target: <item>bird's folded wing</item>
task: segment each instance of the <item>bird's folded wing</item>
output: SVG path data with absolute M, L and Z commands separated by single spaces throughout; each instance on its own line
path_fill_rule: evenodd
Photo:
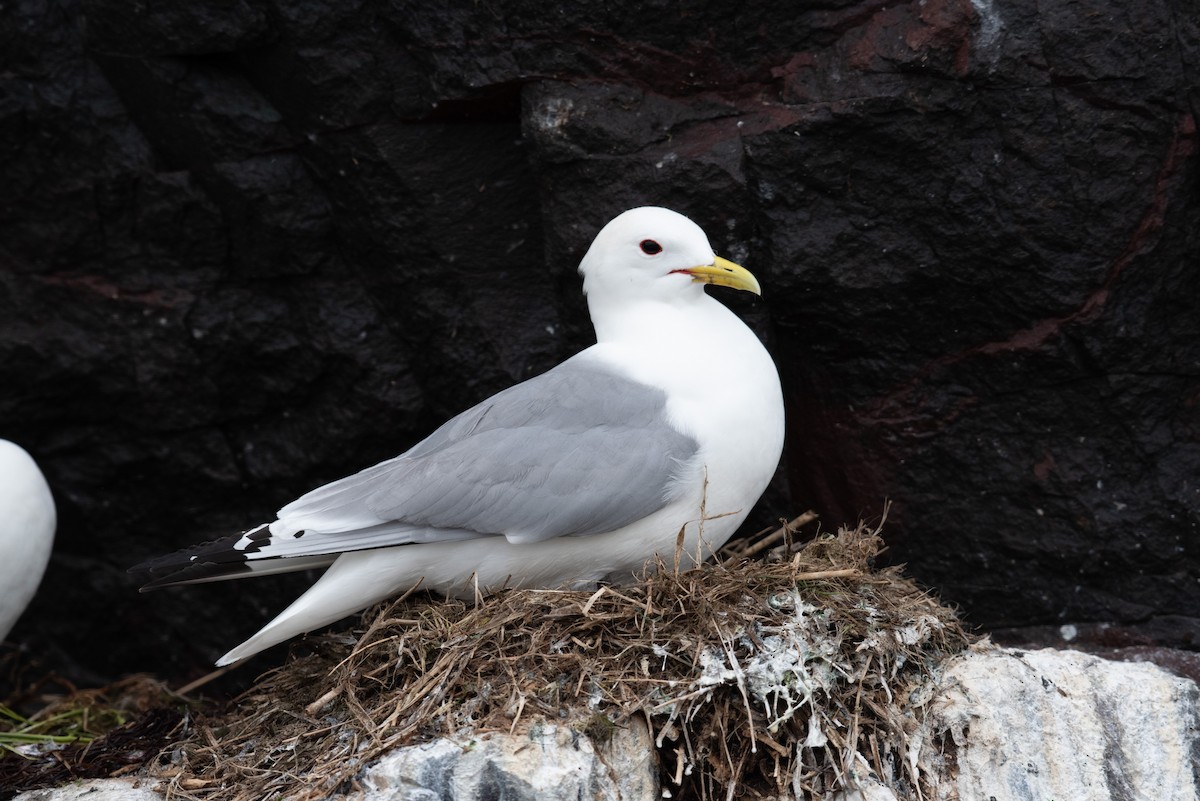
M 408 544 L 457 541 L 487 536 L 504 536 L 514 543 L 535 542 L 557 536 L 584 536 L 616 530 L 656 512 L 678 496 L 698 473 L 696 440 L 672 426 L 665 415 L 666 396 L 663 390 L 630 380 L 604 366 L 576 356 L 547 373 L 504 391 L 454 418 L 403 455 L 313 491 L 281 509 L 276 522 L 157 558 L 130 569 L 154 587 L 328 566 L 339 553 Z
M 532 542 L 556 536 L 582 536 L 615 530 L 655 512 L 677 496 L 681 479 L 695 471 L 696 440 L 672 426 L 666 416 L 666 394 L 660 389 L 631 380 L 602 365 L 576 357 L 541 375 L 500 393 L 452 419 L 404 455 L 318 489 L 281 509 L 272 530 L 280 534 L 304 530 L 332 535 L 344 532 L 361 549 L 364 529 L 379 526 L 374 548 L 413 540 L 397 535 L 397 526 L 421 530 L 420 541 L 438 540 L 437 531 L 446 531 L 448 539 L 462 538 L 464 532 L 505 536 L 514 542 Z M 338 536 L 320 537 L 337 548 Z

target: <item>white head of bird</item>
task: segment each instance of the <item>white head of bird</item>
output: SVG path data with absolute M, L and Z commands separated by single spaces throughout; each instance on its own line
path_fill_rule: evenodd
M 618 215 L 599 232 L 579 266 L 590 311 L 599 336 L 608 309 L 646 302 L 674 305 L 704 303 L 703 283 L 718 284 L 761 294 L 758 282 L 751 273 L 733 262 L 716 256 L 703 229 L 682 214 L 661 207 L 638 207 Z

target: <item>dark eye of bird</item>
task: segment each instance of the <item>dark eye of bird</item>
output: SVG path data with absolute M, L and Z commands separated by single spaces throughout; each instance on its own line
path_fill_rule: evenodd
M 642 252 L 648 255 L 654 255 L 662 252 L 663 248 L 658 242 L 650 239 L 647 239 L 640 242 L 640 248 Z

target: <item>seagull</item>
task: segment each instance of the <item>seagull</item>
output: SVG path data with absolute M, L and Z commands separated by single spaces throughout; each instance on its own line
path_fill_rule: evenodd
M 684 215 L 659 207 L 639 207 L 618 215 L 599 232 L 579 267 L 597 342 L 546 372 L 503 391 L 451 419 L 404 454 L 307 493 L 278 511 L 277 519 L 229 537 L 145 562 L 130 570 L 151 579 L 142 589 L 327 567 L 313 586 L 255 635 L 220 658 L 216 665 L 225 666 L 418 586 L 452 597 L 468 598 L 506 588 L 585 588 L 602 581 L 626 582 L 656 557 L 690 568 L 717 551 L 737 529 L 771 480 L 781 456 L 784 428 L 782 393 L 776 366 L 757 336 L 731 311 L 704 291 L 709 283 L 762 294 L 757 279 L 743 267 L 716 256 L 703 230 Z
M 0 439 L 0 641 L 6 637 L 35 594 L 49 560 L 56 528 L 56 510 L 52 495 L 43 475 L 34 460 L 24 449 L 12 442 Z

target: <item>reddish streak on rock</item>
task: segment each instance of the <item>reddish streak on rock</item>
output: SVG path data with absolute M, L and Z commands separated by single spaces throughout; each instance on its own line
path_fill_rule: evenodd
M 1037 350 L 1069 324 L 1086 324 L 1095 321 L 1103 312 L 1113 287 L 1122 273 L 1137 256 L 1152 249 L 1163 226 L 1171 195 L 1171 181 L 1190 157 L 1197 152 L 1197 125 L 1194 115 L 1185 114 L 1178 121 L 1162 167 L 1157 176 L 1151 203 L 1135 228 L 1127 244 L 1112 262 L 1101 286 L 1087 296 L 1077 309 L 1065 315 L 1039 320 L 1002 341 L 987 343 L 936 359 L 918 370 L 909 381 L 895 390 L 876 399 L 864 411 L 863 418 L 879 421 L 887 419 L 916 421 L 922 417 L 918 410 L 921 404 L 911 399 L 925 383 L 926 378 L 937 370 L 977 356 Z M 974 399 L 963 399 L 952 409 L 939 411 L 932 424 L 939 428 L 955 417 L 965 404 L 970 404 Z
M 1033 473 L 1038 480 L 1043 482 L 1047 480 L 1052 472 L 1056 469 L 1056 463 L 1052 453 L 1046 452 L 1043 458 L 1033 466 Z
M 909 30 L 904 40 L 915 53 L 939 50 L 954 52 L 953 64 L 956 73 L 961 76 L 966 74 L 969 67 L 969 60 L 972 26 L 977 15 L 970 3 L 963 0 L 928 0 L 918 5 L 920 20 L 926 25 Z
M 945 361 L 954 361 L 977 353 L 990 354 L 1039 348 L 1069 323 L 1090 323 L 1100 316 L 1105 307 L 1113 287 L 1123 272 L 1137 256 L 1151 249 L 1163 225 L 1170 197 L 1170 183 L 1185 161 L 1196 153 L 1196 119 L 1190 114 L 1182 117 L 1177 124 L 1165 161 L 1156 179 L 1154 194 L 1150 206 L 1143 215 L 1126 246 L 1111 264 L 1102 284 L 1086 298 L 1077 310 L 1062 316 L 1040 320 L 1006 340 L 982 345 L 956 357 L 950 357 Z
M 926 0 L 918 4 L 893 4 L 882 6 L 867 22 L 858 41 L 849 50 L 850 67 L 866 71 L 881 70 L 878 61 L 919 65 L 938 53 L 953 53 L 951 61 L 956 72 L 962 76 L 969 65 L 969 50 L 975 11 L 967 0 Z
M 802 115 L 793 109 L 782 106 L 770 106 L 743 104 L 738 107 L 738 114 L 710 119 L 692 121 L 674 132 L 670 144 L 670 149 L 684 159 L 701 158 L 723 144 L 737 141 L 742 138 L 785 128 L 795 124 L 802 119 Z M 742 146 L 737 144 L 735 150 L 740 153 Z
M 806 117 L 805 113 L 793 107 L 775 104 L 765 104 L 758 107 L 751 113 L 744 117 L 744 124 L 741 130 L 741 136 L 747 136 L 788 127 L 795 124 Z
M 193 295 L 188 291 L 163 288 L 139 292 L 131 292 L 123 290 L 113 282 L 98 275 L 66 275 L 57 273 L 34 276 L 34 279 L 44 284 L 91 292 L 115 301 L 125 301 L 145 306 L 160 308 L 172 308 L 191 302 Z

